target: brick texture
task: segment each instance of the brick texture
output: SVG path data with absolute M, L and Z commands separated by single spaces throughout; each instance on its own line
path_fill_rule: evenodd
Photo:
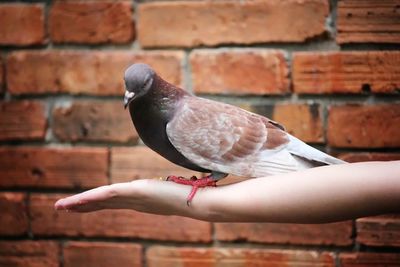
M 76 101 L 71 106 L 65 107 L 58 107 L 53 112 L 53 130 L 55 135 L 59 140 L 66 141 L 75 142 L 79 141 L 100 142 L 137 143 L 138 136 L 131 121 L 128 111 L 124 110 L 122 100 L 120 101 Z
M 6 235 L 6 236 L 27 234 L 28 228 L 28 220 L 26 202 L 26 195 L 22 193 L 0 192 L 0 208 L 1 212 L 0 221 L 0 235 Z M 1 252 L 0 254 L 0 260 L 1 258 Z
M 145 47 L 158 47 L 173 46 L 190 47 L 202 45 L 211 46 L 222 44 L 247 44 L 271 42 L 301 42 L 307 39 L 321 35 L 325 32 L 325 20 L 328 14 L 329 7 L 328 2 L 323 0 L 289 1 L 253 1 L 249 2 L 227 1 L 200 1 L 194 2 L 188 1 L 160 2 L 148 3 L 139 5 L 138 36 L 140 44 Z M 293 23 L 292 17 L 296 18 L 297 23 Z
M 46 42 L 45 35 L 44 6 L 40 4 L 7 3 L 9 4 L 0 4 L 0 26 L 0 45 L 6 45 L 25 46 L 42 44 Z
M 370 153 L 364 152 L 366 153 L 344 153 L 338 156 L 340 158 L 348 162 L 355 162 L 374 161 L 385 161 L 400 160 L 400 153 L 380 153 L 376 152 Z
M 344 246 L 351 245 L 353 241 L 351 240 L 352 230 L 352 223 L 348 221 L 338 223 L 313 225 L 295 224 L 260 223 L 216 223 L 215 228 L 216 238 L 221 241 L 232 241 L 243 240 L 260 243 L 283 244 L 319 245 L 327 245 Z
M 142 256 L 141 254 L 142 246 L 135 244 L 107 242 L 69 242 L 63 247 L 64 265 L 66 267 L 78 267 L 82 266 L 89 267 L 106 267 L 110 266 L 127 267 L 138 267 L 142 266 Z
M 170 175 L 183 176 L 188 178 L 194 175 L 198 177 L 202 174 L 187 169 L 174 164 L 165 159 L 145 146 L 138 146 L 136 147 L 115 147 L 111 149 L 111 179 L 112 183 L 125 182 L 138 179 L 162 177 L 165 178 Z
M 262 95 L 267 94 L 283 94 L 289 92 L 288 69 L 283 53 L 278 51 L 268 50 L 246 50 L 242 51 L 236 50 L 227 51 L 211 50 L 197 50 L 191 54 L 190 59 L 192 70 L 193 85 L 195 93 L 221 94 L 235 94 L 239 95 L 248 94 Z
M 85 43 L 89 44 L 110 43 L 126 43 L 132 41 L 134 33 L 132 18 L 132 8 L 131 3 L 122 1 L 100 2 L 62 2 L 58 1 L 53 4 L 49 14 L 50 34 L 53 42 L 60 43 Z
M 91 213 L 74 213 L 58 212 L 54 210 L 54 204 L 60 197 L 66 197 L 66 195 L 57 195 L 33 194 L 30 199 L 31 205 L 30 215 L 32 219 L 31 224 L 33 234 L 41 236 L 60 236 L 83 237 L 122 237 L 163 240 L 193 242 L 210 242 L 211 238 L 211 227 L 210 223 L 182 217 L 152 215 L 129 210 L 110 210 Z
M 366 267 L 370 266 L 379 267 L 400 267 L 400 254 L 396 253 L 382 253 L 360 252 L 353 253 L 341 253 L 339 256 L 340 267 Z
M 200 266 L 204 267 L 235 266 L 269 266 L 273 267 L 284 266 L 322 266 L 326 267 L 335 266 L 334 262 L 333 253 L 324 252 L 295 250 L 290 251 L 288 250 L 234 248 L 208 248 L 178 247 L 153 246 L 148 249 L 146 255 L 147 262 L 149 267 L 153 267 L 162 266 L 167 267 L 180 266 L 191 267 Z
M 0 266 L 25 267 L 59 267 L 59 247 L 56 242 L 48 241 L 0 241 Z
M 37 101 L 11 101 L 7 102 L 0 102 L 0 140 L 44 140 L 47 126 L 47 121 L 45 113 L 45 108 L 43 104 Z
M 324 132 L 322 120 L 322 109 L 319 104 L 280 104 L 275 106 L 273 113 L 273 119 L 283 125 L 289 133 L 295 136 L 305 142 L 314 143 L 320 143 L 324 142 Z
M 400 23 L 399 0 L 393 0 L 377 1 L 375 0 L 346 0 L 338 2 L 337 15 L 337 34 L 336 41 L 341 44 L 346 43 L 400 43 Z
M 20 51 L 11 53 L 8 57 L 7 64 L 7 83 L 9 92 L 16 95 L 25 94 L 48 94 L 67 93 L 71 94 L 106 95 L 117 95 L 122 96 L 124 92 L 123 75 L 125 69 L 131 64 L 141 62 L 149 64 L 165 79 L 174 84 L 180 85 L 181 81 L 181 65 L 183 57 L 183 53 L 175 51 L 154 51 L 133 53 L 125 51 L 115 51 L 111 52 L 99 51 L 82 51 L 61 50 L 57 51 Z
M 390 147 L 400 147 L 400 122 L 400 104 L 383 104 L 379 105 L 351 105 L 331 106 L 329 112 L 327 132 L 328 142 L 331 146 L 340 147 L 354 147 L 367 148 Z
M 176 216 L 154 215 L 127 209 L 108 209 L 87 213 L 56 211 L 53 207 L 57 200 L 94 188 L 112 183 L 128 182 L 139 179 L 156 179 L 174 175 L 188 177 L 206 175 L 173 164 L 144 145 L 133 125 L 128 111 L 123 109 L 124 71 L 133 63 L 148 63 L 165 80 L 195 94 L 234 105 L 277 121 L 296 137 L 349 162 L 400 160 L 400 0 L 205 0 L 53 0 L 0 0 L 0 81 L 0 267 L 75 267 L 84 266 L 191 267 L 328 266 L 332 267 L 361 266 L 400 266 L 400 214 L 383 215 L 327 224 L 233 223 L 214 223 Z M 230 175 L 217 186 L 241 182 L 249 178 Z M 193 209 L 183 202 L 178 204 L 183 209 Z
M 400 247 L 400 213 L 395 215 L 390 215 L 371 217 L 362 218 L 356 220 L 357 236 L 356 241 L 364 245 L 373 246 L 391 246 Z
M 63 188 L 88 188 L 107 184 L 108 158 L 108 150 L 104 148 L 83 147 L 65 148 L 18 147 L 0 147 L 0 154 L 0 186 L 11 187 L 40 187 Z
M 359 52 L 353 51 L 351 52 L 295 52 L 293 58 L 293 83 L 294 91 L 298 93 L 305 94 L 342 93 L 360 93 L 364 92 L 383 93 L 393 93 L 400 88 L 400 77 L 398 74 L 400 71 L 400 67 L 397 63 L 400 59 L 400 51 L 365 51 Z

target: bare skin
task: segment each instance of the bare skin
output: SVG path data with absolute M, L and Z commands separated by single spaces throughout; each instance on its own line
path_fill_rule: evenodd
M 65 210 L 77 212 L 88 212 L 106 209 L 130 209 L 148 213 L 167 215 L 179 215 L 207 221 L 220 222 L 269 222 L 292 223 L 325 223 L 381 214 L 400 212 L 400 160 L 389 162 L 373 162 L 355 163 L 320 167 L 297 172 L 263 178 L 251 179 L 238 183 L 224 186 L 200 188 L 192 202 L 190 208 L 186 204 L 186 198 L 192 187 L 166 181 L 147 179 L 99 187 L 82 193 L 59 200 L 55 205 L 56 210 Z

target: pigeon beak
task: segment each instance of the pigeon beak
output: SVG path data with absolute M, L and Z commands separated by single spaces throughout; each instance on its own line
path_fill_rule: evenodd
M 134 97 L 135 93 L 134 92 L 130 92 L 126 90 L 124 96 L 124 108 L 126 109 L 130 102 Z

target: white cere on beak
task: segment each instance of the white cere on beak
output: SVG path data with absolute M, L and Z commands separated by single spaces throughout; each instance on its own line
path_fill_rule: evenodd
M 130 92 L 126 90 L 125 93 L 125 98 L 129 99 L 133 97 L 135 94 L 134 92 Z

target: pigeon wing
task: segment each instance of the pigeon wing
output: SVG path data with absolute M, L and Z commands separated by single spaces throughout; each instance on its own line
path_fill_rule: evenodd
M 286 149 L 289 139 L 287 134 L 280 125 L 263 117 L 230 105 L 195 97 L 188 97 L 183 99 L 173 118 L 167 125 L 167 136 L 177 150 L 190 160 L 205 169 L 242 176 L 256 177 L 297 170 L 297 162 Z

